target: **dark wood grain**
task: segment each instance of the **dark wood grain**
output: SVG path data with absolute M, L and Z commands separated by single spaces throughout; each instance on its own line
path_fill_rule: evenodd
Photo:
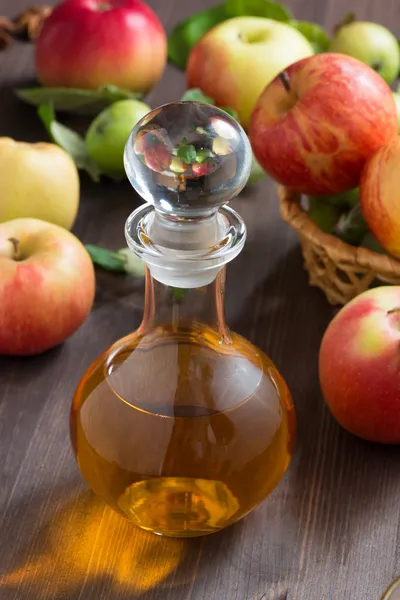
M 308 286 L 296 235 L 279 219 L 275 187 L 267 181 L 241 195 L 233 204 L 245 219 L 250 232 L 244 251 L 228 268 L 226 313 L 230 327 L 250 338 L 273 358 L 291 387 L 297 410 L 298 432 L 295 456 L 286 476 L 271 497 L 245 519 L 220 534 L 189 541 L 162 539 L 134 528 L 93 496 L 81 479 L 70 448 L 68 425 L 69 408 L 74 388 L 90 362 L 112 342 L 139 325 L 143 303 L 143 283 L 124 277 L 98 272 L 96 304 L 91 315 L 78 332 L 61 347 L 33 359 L 0 358 L 0 600 L 224 600 L 377 600 L 391 581 L 400 574 L 400 450 L 360 442 L 340 429 L 323 404 L 317 377 L 317 356 L 321 335 L 334 313 L 321 292 Z M 84 241 L 117 248 L 125 245 L 123 230 L 125 219 L 139 201 L 127 183 L 95 185 L 82 176 L 82 202 L 74 232 Z M 31 141 L 45 139 L 44 132 L 32 109 L 16 100 L 11 88 L 34 77 L 31 46 L 18 44 L 0 55 L 0 134 Z M 382 22 L 400 36 L 400 3 L 396 0 L 354 0 L 352 6 L 345 0 L 292 0 L 289 4 L 298 18 L 315 20 L 331 28 L 351 7 L 360 17 Z M 171 66 L 147 100 L 153 106 L 179 97 L 185 86 L 183 74 Z M 177 21 L 200 7 L 194 0 L 154 0 L 150 3 L 158 12 L 167 30 Z M 2 0 L 2 11 L 13 17 L 24 5 L 23 0 Z

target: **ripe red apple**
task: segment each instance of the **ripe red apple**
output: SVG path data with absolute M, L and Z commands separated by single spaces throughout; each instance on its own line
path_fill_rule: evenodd
M 90 257 L 82 244 L 72 233 L 61 227 L 37 219 L 23 218 L 0 223 L 0 355 L 31 355 L 40 353 L 61 343 L 81 325 L 91 310 L 95 292 L 95 281 L 94 270 Z
M 371 289 L 359 295 L 342 308 L 329 325 L 322 339 L 319 356 L 319 374 L 322 391 L 327 404 L 336 420 L 348 431 L 366 440 L 389 444 L 400 444 L 400 286 L 384 286 Z
M 333 53 L 322 53 L 301 60 L 291 65 L 268 85 L 259 98 L 252 114 L 249 135 L 255 156 L 265 171 L 278 182 L 299 192 L 310 195 L 322 195 L 337 194 L 358 186 L 361 171 L 367 159 L 382 146 L 397 135 L 397 118 L 396 107 L 390 87 L 371 67 L 352 57 Z
M 400 176 L 400 138 L 396 137 L 389 142 L 375 153 L 366 164 L 361 175 L 360 186 L 360 203 L 362 212 L 367 223 L 375 237 L 385 249 L 395 257 L 400 258 L 400 206 L 399 202 Z
M 43 85 L 95 89 L 104 84 L 112 84 L 138 92 L 146 92 L 157 83 L 165 67 L 167 49 L 166 34 L 156 14 L 144 3 L 139 0 L 66 0 L 59 4 L 45 21 L 35 45 L 36 50 L 35 59 L 37 75 Z

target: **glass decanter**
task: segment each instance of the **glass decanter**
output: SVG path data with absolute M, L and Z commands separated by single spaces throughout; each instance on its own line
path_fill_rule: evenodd
M 77 387 L 71 410 L 71 437 L 79 468 L 90 487 L 111 506 L 141 528 L 160 534 L 179 537 L 204 535 L 220 530 L 239 520 L 266 498 L 284 475 L 291 457 L 295 434 L 295 416 L 290 394 L 275 366 L 265 354 L 244 338 L 230 331 L 225 323 L 223 309 L 225 265 L 242 250 L 246 233 L 244 221 L 225 204 L 242 190 L 250 173 L 251 151 L 247 136 L 237 122 L 222 110 L 198 102 L 175 102 L 155 109 L 140 121 L 132 131 L 125 148 L 125 168 L 131 184 L 146 202 L 131 214 L 126 223 L 125 231 L 128 247 L 146 262 L 145 316 L 138 330 L 117 341 L 90 366 Z

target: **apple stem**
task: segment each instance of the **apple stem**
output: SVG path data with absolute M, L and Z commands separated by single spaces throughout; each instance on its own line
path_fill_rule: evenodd
M 279 78 L 281 81 L 286 91 L 289 93 L 291 92 L 290 82 L 289 77 L 287 71 L 281 71 L 283 72 L 279 73 Z
M 7 239 L 9 240 L 7 241 L 11 242 L 13 249 L 13 253 L 12 258 L 17 261 L 21 259 L 20 243 L 18 239 L 13 237 Z

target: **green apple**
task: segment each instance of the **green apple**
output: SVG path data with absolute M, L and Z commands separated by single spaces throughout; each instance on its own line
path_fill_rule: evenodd
M 186 72 L 188 88 L 199 88 L 207 95 L 213 98 L 216 105 L 232 107 L 238 114 L 239 121 L 245 129 L 248 127 L 250 116 L 258 98 L 263 90 L 280 72 L 293 63 L 314 54 L 313 46 L 302 34 L 290 25 L 267 18 L 243 16 L 226 20 L 209 31 L 194 46 L 189 57 Z
M 329 52 L 336 52 L 352 56 L 369 65 L 381 75 L 385 81 L 391 84 L 399 74 L 400 66 L 400 52 L 397 40 L 393 34 L 386 28 L 376 23 L 360 21 L 354 21 L 344 25 L 339 28 L 330 45 Z
M 66 229 L 71 229 L 76 217 L 79 205 L 79 177 L 77 169 L 69 154 L 55 144 L 49 143 L 31 143 L 19 142 L 7 137 L 0 137 L 0 223 L 19 218 L 34 218 L 61 226 Z
M 102 172 L 116 178 L 120 178 L 124 176 L 124 169 L 123 160 L 124 148 L 128 137 L 131 131 L 138 121 L 148 113 L 152 108 L 137 100 L 128 99 L 115 102 L 97 115 L 90 125 L 86 134 L 85 140 L 88 151 L 91 157 L 100 168 Z
M 393 92 L 393 96 L 395 100 L 397 113 L 398 123 L 398 131 L 400 135 L 400 93 L 396 92 Z

